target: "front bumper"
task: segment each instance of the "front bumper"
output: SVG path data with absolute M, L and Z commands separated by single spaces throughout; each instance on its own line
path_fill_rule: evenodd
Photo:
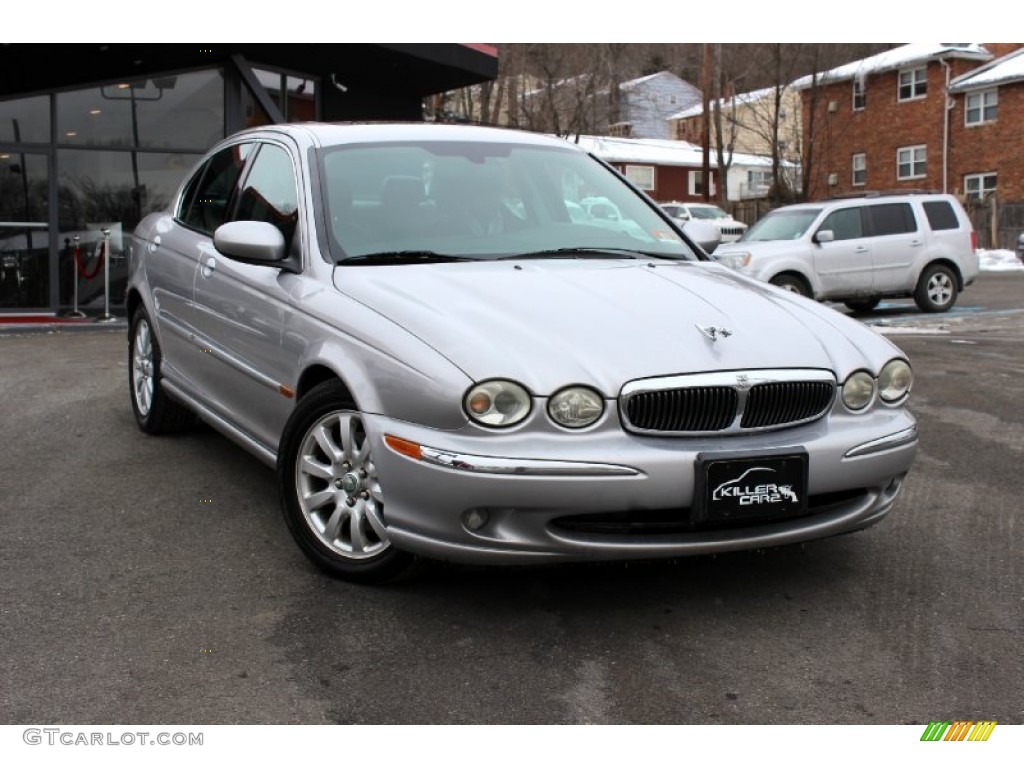
M 886 515 L 897 498 L 917 449 L 917 424 L 905 409 L 882 409 L 864 416 L 831 416 L 811 424 L 774 432 L 724 437 L 674 438 L 641 436 L 623 432 L 614 418 L 588 434 L 444 432 L 368 414 L 365 418 L 384 495 L 384 515 L 390 538 L 397 548 L 439 559 L 492 564 L 653 558 L 712 553 L 783 545 L 841 534 L 869 526 Z M 808 513 L 796 518 L 715 528 L 699 527 L 690 520 L 698 481 L 695 468 L 698 453 L 714 452 L 756 455 L 786 449 L 808 452 Z M 416 458 L 388 447 L 385 434 L 422 448 Z

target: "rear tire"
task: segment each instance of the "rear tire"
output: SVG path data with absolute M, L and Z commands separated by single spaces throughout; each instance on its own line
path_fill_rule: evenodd
M 866 313 L 871 311 L 877 307 L 881 300 L 875 297 L 874 299 L 852 300 L 844 302 L 847 307 L 854 312 L 859 313 Z
M 132 316 L 129 335 L 129 382 L 132 406 L 136 421 L 142 431 L 156 435 L 183 431 L 194 425 L 196 420 L 195 415 L 181 404 L 170 399 L 161 385 L 162 352 L 147 313 L 141 305 Z
M 304 554 L 318 567 L 331 575 L 355 582 L 378 583 L 394 579 L 412 564 L 413 556 L 395 548 L 390 542 L 384 520 L 384 498 L 362 417 L 339 381 L 331 379 L 315 387 L 299 401 L 285 428 L 278 458 L 278 482 L 282 510 L 290 532 Z
M 948 310 L 955 304 L 958 295 L 957 278 L 954 272 L 950 268 L 940 264 L 935 264 L 926 268 L 920 278 L 915 293 L 914 298 L 917 305 L 922 311 L 932 313 L 944 312 Z

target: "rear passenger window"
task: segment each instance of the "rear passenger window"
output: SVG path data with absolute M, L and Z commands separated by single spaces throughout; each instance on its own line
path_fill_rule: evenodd
M 917 231 L 917 226 L 911 206 L 907 203 L 893 203 L 869 206 L 867 210 L 872 236 L 881 236 L 908 233 Z
M 252 147 L 251 143 L 231 146 L 215 154 L 204 166 L 189 183 L 178 217 L 184 224 L 211 235 L 226 219 L 231 196 L 240 175 L 246 159 Z
M 818 230 L 832 230 L 835 241 L 860 238 L 864 236 L 861 212 L 861 208 L 848 208 L 835 211 L 827 216 Z
M 929 201 L 922 204 L 929 223 L 931 230 L 947 230 L 959 228 L 959 223 L 955 212 L 951 204 L 947 201 Z

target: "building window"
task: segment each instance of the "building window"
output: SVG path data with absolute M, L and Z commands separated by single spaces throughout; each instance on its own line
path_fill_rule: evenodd
M 866 153 L 857 153 L 852 155 L 852 184 L 855 186 L 863 186 L 866 182 Z
M 853 80 L 853 110 L 857 111 L 865 109 L 866 106 L 865 81 L 863 77 L 858 77 Z
M 964 189 L 967 197 L 975 199 L 984 199 L 995 194 L 997 187 L 997 173 L 982 173 L 980 174 L 970 174 L 964 176 Z
M 704 194 L 703 171 L 699 170 L 691 170 L 689 174 L 689 192 L 690 196 L 701 196 Z M 715 187 L 713 175 L 711 179 L 709 196 L 714 196 L 715 192 Z
M 998 94 L 996 89 L 966 95 L 965 124 L 969 126 L 995 121 L 997 117 L 998 105 Z
M 897 179 L 904 180 L 923 178 L 927 173 L 926 161 L 927 157 L 926 145 L 920 145 L 897 149 Z
M 769 170 L 748 170 L 746 188 L 743 192 L 743 197 L 759 197 L 769 194 L 773 180 L 772 172 Z
M 655 170 L 653 166 L 630 165 L 625 165 L 625 176 L 635 185 L 639 188 L 645 191 L 653 191 L 655 188 Z
M 927 72 L 926 67 L 920 67 L 915 69 L 900 71 L 898 81 L 898 101 L 904 101 L 922 98 L 926 96 L 927 90 Z

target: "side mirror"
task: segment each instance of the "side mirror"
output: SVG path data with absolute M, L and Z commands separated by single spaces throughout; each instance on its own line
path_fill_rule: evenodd
M 814 237 L 814 241 L 819 244 L 823 243 L 832 242 L 836 239 L 832 230 L 821 230 L 816 233 Z
M 704 250 L 710 254 L 717 248 L 721 241 L 721 231 L 715 226 L 699 220 L 691 220 L 686 221 L 682 228 L 684 233 Z
M 226 256 L 248 263 L 274 265 L 284 261 L 287 256 L 284 236 L 278 228 L 268 222 L 250 221 L 236 221 L 221 225 L 214 233 L 213 242 L 216 249 Z

